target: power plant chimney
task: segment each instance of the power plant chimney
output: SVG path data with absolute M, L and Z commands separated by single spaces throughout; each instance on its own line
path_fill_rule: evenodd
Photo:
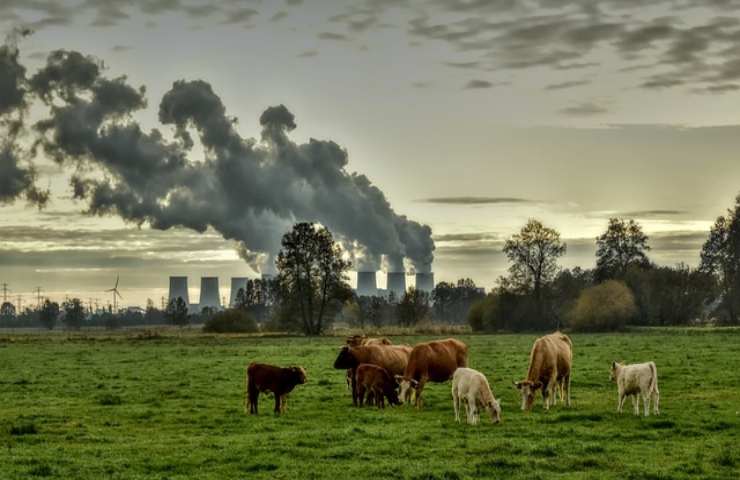
M 358 271 L 357 274 L 357 285 L 356 292 L 358 296 L 376 296 L 377 294 L 376 271 Z
M 200 301 L 199 306 L 200 310 L 206 307 L 217 309 L 221 309 L 221 303 L 219 289 L 219 281 L 218 277 L 202 277 L 201 282 Z
M 229 306 L 234 307 L 236 303 L 237 294 L 240 289 L 244 289 L 246 292 L 246 287 L 248 279 L 247 277 L 232 277 L 231 282 L 230 299 Z
M 387 272 L 387 289 L 389 293 L 391 292 L 396 296 L 396 300 L 400 300 L 406 291 L 406 283 L 405 272 L 401 271 L 402 272 Z
M 188 289 L 188 278 L 184 276 L 170 276 L 169 279 L 169 290 L 168 301 L 176 299 L 179 297 L 183 299 L 188 307 L 190 306 L 189 296 Z
M 417 272 L 415 276 L 416 290 L 423 291 L 427 293 L 431 293 L 434 288 L 434 275 L 432 272 L 422 273 Z

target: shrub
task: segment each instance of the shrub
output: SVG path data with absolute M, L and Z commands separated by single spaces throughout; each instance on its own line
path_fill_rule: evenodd
M 234 309 L 229 309 L 215 314 L 204 323 L 203 332 L 216 333 L 253 333 L 258 331 L 256 321 L 247 313 L 242 310 Z
M 578 331 L 606 331 L 622 329 L 629 321 L 633 319 L 637 312 L 634 296 L 629 288 L 622 282 L 612 280 L 583 290 L 569 316 L 569 324 L 572 329 Z

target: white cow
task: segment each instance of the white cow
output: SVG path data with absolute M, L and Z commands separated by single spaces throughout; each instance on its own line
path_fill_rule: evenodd
M 616 382 L 618 389 L 618 404 L 617 409 L 618 413 L 622 412 L 623 404 L 627 396 L 631 396 L 635 415 L 639 415 L 639 400 L 638 395 L 642 397 L 644 404 L 644 415 L 648 417 L 651 398 L 652 399 L 654 414 L 659 415 L 659 394 L 657 374 L 657 370 L 654 362 L 650 362 L 638 364 L 626 365 L 621 364 L 616 361 L 612 363 L 611 369 L 610 380 Z
M 497 423 L 501 422 L 501 409 L 499 401 L 495 399 L 488 382 L 486 378 L 482 373 L 472 369 L 463 367 L 455 370 L 452 381 L 452 389 L 453 405 L 455 413 L 455 420 L 460 423 L 460 414 L 459 416 L 460 403 L 465 402 L 465 407 L 467 419 L 467 423 L 473 425 L 479 423 L 480 418 L 478 411 L 478 406 L 489 412 L 493 423 Z

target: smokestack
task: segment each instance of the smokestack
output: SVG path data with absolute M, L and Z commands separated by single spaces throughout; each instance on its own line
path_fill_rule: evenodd
M 230 299 L 229 306 L 234 308 L 238 292 L 240 289 L 244 289 L 246 292 L 246 287 L 248 279 L 247 277 L 232 277 L 231 282 Z
M 356 292 L 358 296 L 376 296 L 377 294 L 376 271 L 361 271 L 357 273 L 357 287 Z
M 183 276 L 171 276 L 169 279 L 169 291 L 168 300 L 172 300 L 179 297 L 183 299 L 188 307 L 190 306 L 188 290 L 188 278 Z
M 399 272 L 388 272 L 387 277 L 387 289 L 389 293 L 393 292 L 398 301 L 403 296 L 406 291 L 406 283 L 405 272 L 401 271 Z
M 431 293 L 434 288 L 434 274 L 431 272 L 425 273 L 417 272 L 415 277 L 416 285 L 416 290 L 423 291 L 427 293 Z
M 201 310 L 206 307 L 217 309 L 221 309 L 221 305 L 219 289 L 219 281 L 218 277 L 201 277 L 201 283 L 200 300 L 199 307 Z

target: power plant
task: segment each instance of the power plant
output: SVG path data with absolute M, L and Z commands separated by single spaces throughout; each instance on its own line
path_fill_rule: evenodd
M 181 276 L 171 276 L 169 279 L 169 288 L 168 301 L 176 299 L 179 297 L 183 299 L 188 307 L 190 309 L 190 305 L 188 289 L 188 278 Z
M 236 303 L 237 294 L 240 289 L 246 290 L 246 287 L 248 279 L 247 277 L 231 277 L 231 285 L 229 306 L 233 307 Z
M 399 272 L 387 272 L 387 290 L 389 294 L 392 292 L 398 301 L 403 296 L 406 291 L 406 274 L 403 270 Z
M 377 296 L 378 292 L 376 278 L 376 271 L 361 271 L 357 273 L 357 286 L 356 291 L 358 296 Z
M 431 293 L 434 288 L 434 275 L 432 272 L 422 273 L 417 272 L 415 276 L 416 290 L 422 291 L 427 293 Z
M 198 306 L 201 311 L 206 307 L 218 310 L 221 309 L 221 302 L 219 288 L 219 281 L 218 277 L 202 277 L 201 279 L 200 302 Z

